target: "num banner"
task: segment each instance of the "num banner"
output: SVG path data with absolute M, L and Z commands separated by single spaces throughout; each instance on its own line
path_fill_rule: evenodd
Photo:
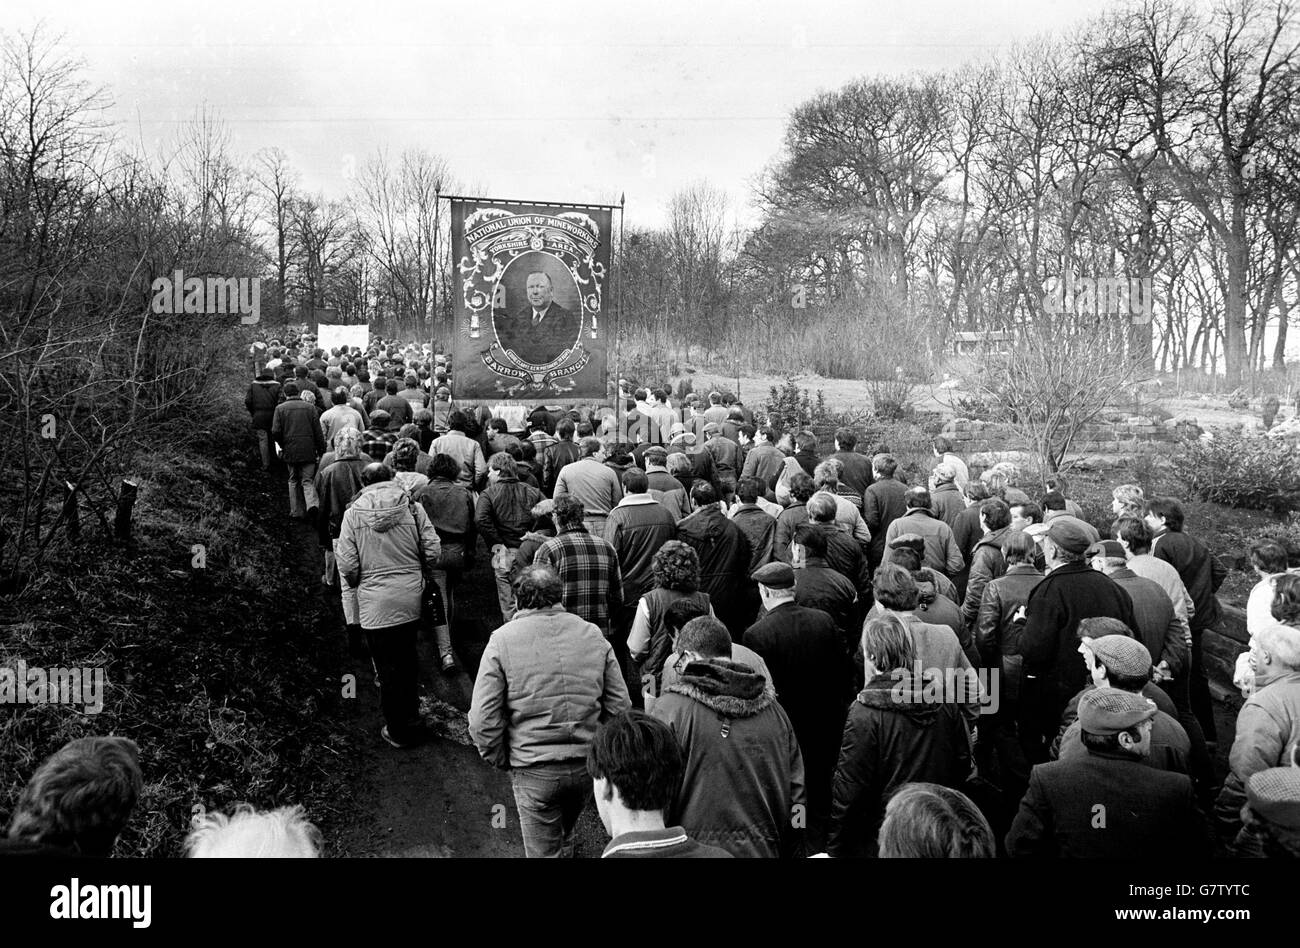
M 604 308 L 610 272 L 612 209 L 561 205 L 534 205 L 484 200 L 451 199 L 450 206 L 456 329 L 453 372 L 456 399 L 603 399 L 606 395 L 607 340 L 610 328 L 604 325 Z

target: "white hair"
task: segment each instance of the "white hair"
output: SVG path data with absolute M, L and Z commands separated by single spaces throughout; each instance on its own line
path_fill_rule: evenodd
M 193 858 L 317 858 L 322 844 L 321 832 L 306 817 L 302 806 L 285 807 L 260 813 L 248 804 L 239 804 L 230 817 L 222 813 L 212 813 L 197 819 L 185 843 L 187 855 Z
M 1277 622 L 1266 623 L 1253 634 L 1261 646 L 1272 655 L 1274 661 L 1293 672 L 1300 670 L 1300 630 Z

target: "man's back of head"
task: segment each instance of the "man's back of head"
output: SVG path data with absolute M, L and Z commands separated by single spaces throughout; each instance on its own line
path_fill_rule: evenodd
M 45 761 L 38 769 L 19 796 L 8 832 L 9 838 L 70 850 L 84 856 L 102 858 L 109 856 L 118 835 L 125 826 L 143 788 L 138 746 L 124 737 L 87 737 L 71 741 Z
M 731 659 L 732 640 L 726 626 L 721 621 L 709 616 L 703 616 L 691 620 L 684 625 L 678 635 L 676 644 L 679 652 L 686 653 L 693 653 L 703 659 Z

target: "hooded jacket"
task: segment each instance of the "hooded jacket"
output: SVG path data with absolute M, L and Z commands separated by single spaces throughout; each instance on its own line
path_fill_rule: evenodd
M 655 703 L 652 714 L 670 725 L 684 754 L 685 765 L 680 789 L 670 809 L 669 823 L 683 826 L 694 840 L 723 849 L 738 857 L 772 858 L 795 855 L 797 843 L 792 826 L 793 807 L 806 805 L 803 759 L 793 727 L 777 700 L 772 684 L 748 666 L 720 658 L 687 664 L 679 681 L 669 686 Z
M 927 675 L 918 681 L 913 672 L 902 669 L 873 677 L 850 707 L 832 787 L 832 805 L 827 844 L 828 854 L 839 857 L 868 857 L 877 855 L 879 830 L 883 820 L 885 804 L 896 788 L 910 782 L 931 782 L 959 790 L 971 774 L 970 739 L 958 705 L 946 693 L 943 678 Z
M 336 553 L 340 574 L 349 585 L 357 588 L 362 629 L 382 629 L 415 621 L 420 618 L 423 583 L 418 544 L 422 542 L 425 561 L 432 567 L 440 558 L 440 541 L 425 511 L 393 480 L 365 486 L 354 498 L 343 517 Z
M 272 426 L 273 413 L 282 396 L 280 383 L 273 379 L 256 380 L 251 383 L 245 398 L 245 405 L 250 415 L 251 426 L 255 429 L 270 431 Z
M 1289 765 L 1300 741 L 1300 670 L 1264 679 L 1256 678 L 1256 689 L 1245 702 L 1237 717 L 1235 734 L 1228 761 L 1230 769 L 1215 806 L 1217 823 L 1224 841 L 1232 845 L 1242 826 L 1241 809 L 1247 801 L 1245 790 L 1251 776 L 1261 770 Z

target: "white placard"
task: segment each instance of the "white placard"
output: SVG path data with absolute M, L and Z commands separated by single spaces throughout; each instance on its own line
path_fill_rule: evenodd
M 318 324 L 317 340 L 316 345 L 327 352 L 332 348 L 344 346 L 357 346 L 364 350 L 369 346 L 369 329 L 368 324 L 353 325 L 336 325 Z

